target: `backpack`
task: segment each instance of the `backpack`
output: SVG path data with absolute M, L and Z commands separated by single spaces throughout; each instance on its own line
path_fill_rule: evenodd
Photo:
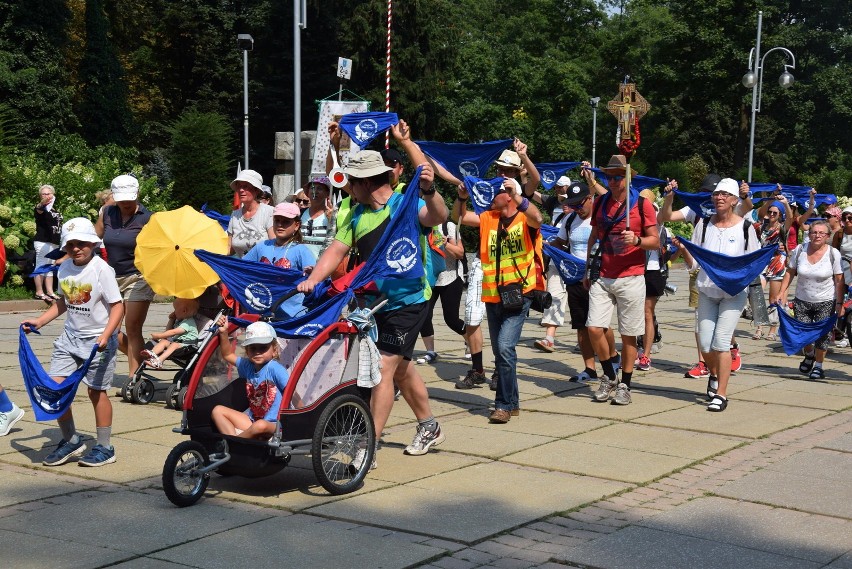
M 751 224 L 748 220 L 744 218 L 743 223 L 744 249 L 747 250 L 749 243 L 749 234 L 748 229 Z M 702 218 L 703 223 L 702 226 L 701 245 L 703 245 L 705 241 L 707 228 L 709 224 L 709 217 L 707 218 Z

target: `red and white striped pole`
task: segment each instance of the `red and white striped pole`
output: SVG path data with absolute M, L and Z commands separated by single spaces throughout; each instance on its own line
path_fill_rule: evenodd
M 385 112 L 390 112 L 390 96 L 391 74 L 391 38 L 392 16 L 392 0 L 388 0 L 387 7 L 387 34 L 386 57 L 386 89 Z M 389 131 L 386 131 L 385 142 L 385 148 L 389 148 Z

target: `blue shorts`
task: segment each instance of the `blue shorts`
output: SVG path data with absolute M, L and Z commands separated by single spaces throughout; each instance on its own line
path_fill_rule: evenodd
M 62 333 L 54 342 L 54 346 L 49 373 L 50 377 L 68 377 L 73 373 L 88 359 L 97 337 L 82 337 L 72 336 L 64 329 Z M 83 381 L 90 388 L 100 391 L 106 391 L 111 387 L 116 363 L 118 347 L 117 331 L 110 338 L 104 351 L 97 353 Z

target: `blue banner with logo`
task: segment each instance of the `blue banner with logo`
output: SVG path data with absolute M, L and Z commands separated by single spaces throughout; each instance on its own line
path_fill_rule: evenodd
M 541 184 L 546 190 L 551 190 L 559 178 L 564 175 L 570 170 L 575 168 L 582 163 L 578 161 L 573 162 L 560 162 L 536 163 L 535 166 L 539 173 L 541 178 Z
M 323 303 L 305 314 L 283 320 L 273 320 L 269 322 L 276 331 L 277 335 L 284 338 L 312 338 L 338 321 L 345 307 L 354 293 L 350 289 L 333 297 L 325 299 Z M 229 319 L 239 326 L 244 328 L 252 322 L 234 317 Z
M 794 355 L 806 346 L 814 343 L 832 331 L 836 321 L 836 315 L 832 314 L 829 318 L 815 323 L 804 323 L 789 315 L 780 305 L 777 310 L 779 318 L 779 325 L 778 334 L 786 355 Z
M 542 224 L 540 228 L 541 235 L 543 240 L 548 243 L 557 237 L 559 232 L 559 228 L 552 225 Z
M 342 116 L 339 121 L 340 128 L 349 135 L 353 142 L 362 149 L 366 147 L 376 138 L 395 125 L 399 122 L 397 113 L 375 112 L 360 112 L 358 113 L 350 113 Z
M 502 190 L 505 179 L 501 177 L 485 180 L 471 176 L 464 176 L 463 180 L 465 187 L 470 195 L 475 213 L 479 215 L 489 210 L 494 199 L 498 192 Z
M 708 192 L 691 193 L 678 190 L 674 190 L 675 195 L 679 197 L 689 209 L 696 213 L 699 219 L 707 217 L 715 213 L 715 207 L 711 199 L 711 194 Z
M 58 419 L 66 412 L 73 402 L 79 384 L 85 376 L 93 360 L 97 354 L 98 345 L 94 344 L 90 355 L 80 368 L 64 379 L 61 383 L 57 383 L 44 369 L 31 348 L 25 331 L 21 325 L 19 336 L 19 362 L 26 389 L 37 421 L 46 421 Z
M 428 141 L 416 141 L 422 151 L 459 179 L 469 176 L 480 178 L 486 174 L 491 165 L 512 142 L 512 139 L 502 139 L 475 144 L 471 143 L 447 143 Z
M 551 262 L 558 270 L 563 280 L 566 284 L 575 284 L 582 281 L 585 273 L 586 265 L 586 261 L 570 254 L 562 249 L 548 244 L 543 244 L 543 252 L 551 258 Z
M 799 208 L 807 209 L 810 199 L 810 191 L 814 188 L 807 186 L 794 186 L 781 184 L 781 192 L 791 204 L 795 203 Z M 773 200 L 779 185 L 768 183 L 755 183 L 748 186 L 753 195 L 752 199 L 753 203 L 758 203 L 769 200 Z M 815 207 L 835 205 L 837 202 L 837 197 L 833 194 L 814 194 Z
M 287 269 L 264 263 L 244 260 L 197 249 L 195 255 L 212 268 L 228 288 L 231 294 L 247 312 L 258 314 L 268 313 L 277 300 L 290 291 L 300 282 L 306 279 L 302 271 Z
M 695 259 L 702 269 L 714 283 L 728 295 L 735 296 L 744 290 L 756 277 L 762 273 L 778 248 L 778 244 L 761 248 L 756 251 L 738 256 L 731 256 L 710 251 L 699 246 L 686 239 L 679 240 Z

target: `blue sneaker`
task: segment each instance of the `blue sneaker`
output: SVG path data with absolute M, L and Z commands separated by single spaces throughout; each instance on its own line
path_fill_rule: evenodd
M 57 466 L 66 463 L 70 458 L 80 456 L 85 452 L 86 447 L 80 436 L 78 443 L 74 444 L 63 439 L 59 442 L 55 450 L 51 453 L 43 460 L 43 464 L 49 466 Z
M 114 447 L 106 447 L 97 443 L 84 457 L 79 460 L 78 465 L 80 466 L 97 467 L 116 462 Z

